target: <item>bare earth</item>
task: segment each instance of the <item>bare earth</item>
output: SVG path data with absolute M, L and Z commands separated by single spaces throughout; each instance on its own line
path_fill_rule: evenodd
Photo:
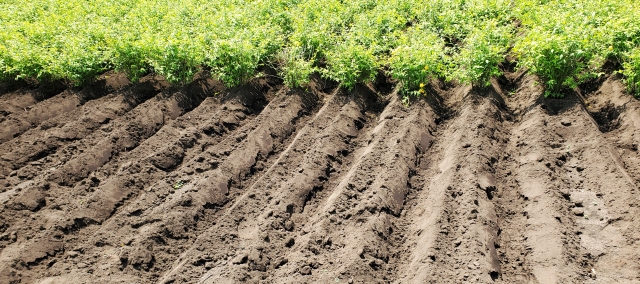
M 428 96 L 404 107 L 392 84 L 383 79 L 348 90 L 316 78 L 308 90 L 291 90 L 270 79 L 257 79 L 243 86 L 229 90 L 205 75 L 185 87 L 172 87 L 152 75 L 133 85 L 121 74 L 107 73 L 87 88 L 75 89 L 52 86 L 36 88 L 20 84 L 0 86 L 0 283 L 533 283 L 640 283 L 640 101 L 625 93 L 619 77 L 606 76 L 561 99 L 544 99 L 534 77 L 509 71 L 486 89 L 433 82 Z

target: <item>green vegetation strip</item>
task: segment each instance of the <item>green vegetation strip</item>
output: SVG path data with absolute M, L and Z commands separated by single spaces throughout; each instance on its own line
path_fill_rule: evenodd
M 548 96 L 561 96 L 564 91 L 601 74 L 606 62 L 618 66 L 630 93 L 640 94 L 640 2 L 635 0 L 605 0 L 595 1 L 573 0 L 352 0 L 220 0 L 216 1 L 194 0 L 177 1 L 161 0 L 5 0 L 0 3 L 0 80 L 33 79 L 40 81 L 64 80 L 80 86 L 106 70 L 122 71 L 134 81 L 151 72 L 162 75 L 173 84 L 188 83 L 198 71 L 205 68 L 228 86 L 238 85 L 257 75 L 261 67 L 270 66 L 278 70 L 287 85 L 295 87 L 307 84 L 311 73 L 316 73 L 339 82 L 347 88 L 372 80 L 381 70 L 400 82 L 405 96 L 425 94 L 425 86 L 433 79 L 453 80 L 478 86 L 488 86 L 490 77 L 502 74 L 498 65 L 509 57 L 539 77 Z

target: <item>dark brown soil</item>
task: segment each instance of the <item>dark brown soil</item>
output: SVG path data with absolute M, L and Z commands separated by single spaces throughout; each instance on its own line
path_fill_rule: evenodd
M 533 77 L 524 73 L 509 73 L 484 89 L 432 82 L 429 95 L 404 106 L 393 85 L 381 77 L 377 82 L 348 90 L 316 78 L 308 89 L 288 89 L 275 79 L 255 79 L 242 87 L 227 89 L 204 73 L 191 84 L 172 88 L 160 78 L 149 76 L 134 85 L 111 71 L 83 89 L 22 84 L 3 85 L 0 101 L 0 283 L 516 283 L 640 283 L 640 152 L 640 102 L 626 93 L 618 77 L 608 76 L 562 99 L 544 99 Z

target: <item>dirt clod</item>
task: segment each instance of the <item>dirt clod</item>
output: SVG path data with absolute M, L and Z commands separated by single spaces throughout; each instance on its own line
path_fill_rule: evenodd
M 248 255 L 246 254 L 239 254 L 231 260 L 231 263 L 234 264 L 242 264 L 246 262 L 248 258 Z
M 584 216 L 585 211 L 584 208 L 578 207 L 572 209 L 572 213 L 577 216 Z
M 301 275 L 310 275 L 312 271 L 311 267 L 309 266 L 305 266 L 301 267 L 299 271 Z

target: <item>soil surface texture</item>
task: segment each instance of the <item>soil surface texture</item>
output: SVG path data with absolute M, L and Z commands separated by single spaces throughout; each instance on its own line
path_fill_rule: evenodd
M 38 85 L 19 83 L 3 86 L 0 96 L 0 283 L 491 283 L 640 283 L 640 102 L 626 93 L 617 75 L 606 75 L 566 94 L 564 99 L 546 99 L 534 76 L 507 70 L 486 89 L 432 81 L 427 96 L 404 104 L 394 83 L 381 76 L 373 83 L 348 89 L 316 77 L 306 89 L 288 89 L 270 75 L 229 90 L 203 72 L 189 85 L 174 87 L 152 74 L 133 84 L 121 74 L 107 72 L 84 88 L 69 88 L 62 84 Z

